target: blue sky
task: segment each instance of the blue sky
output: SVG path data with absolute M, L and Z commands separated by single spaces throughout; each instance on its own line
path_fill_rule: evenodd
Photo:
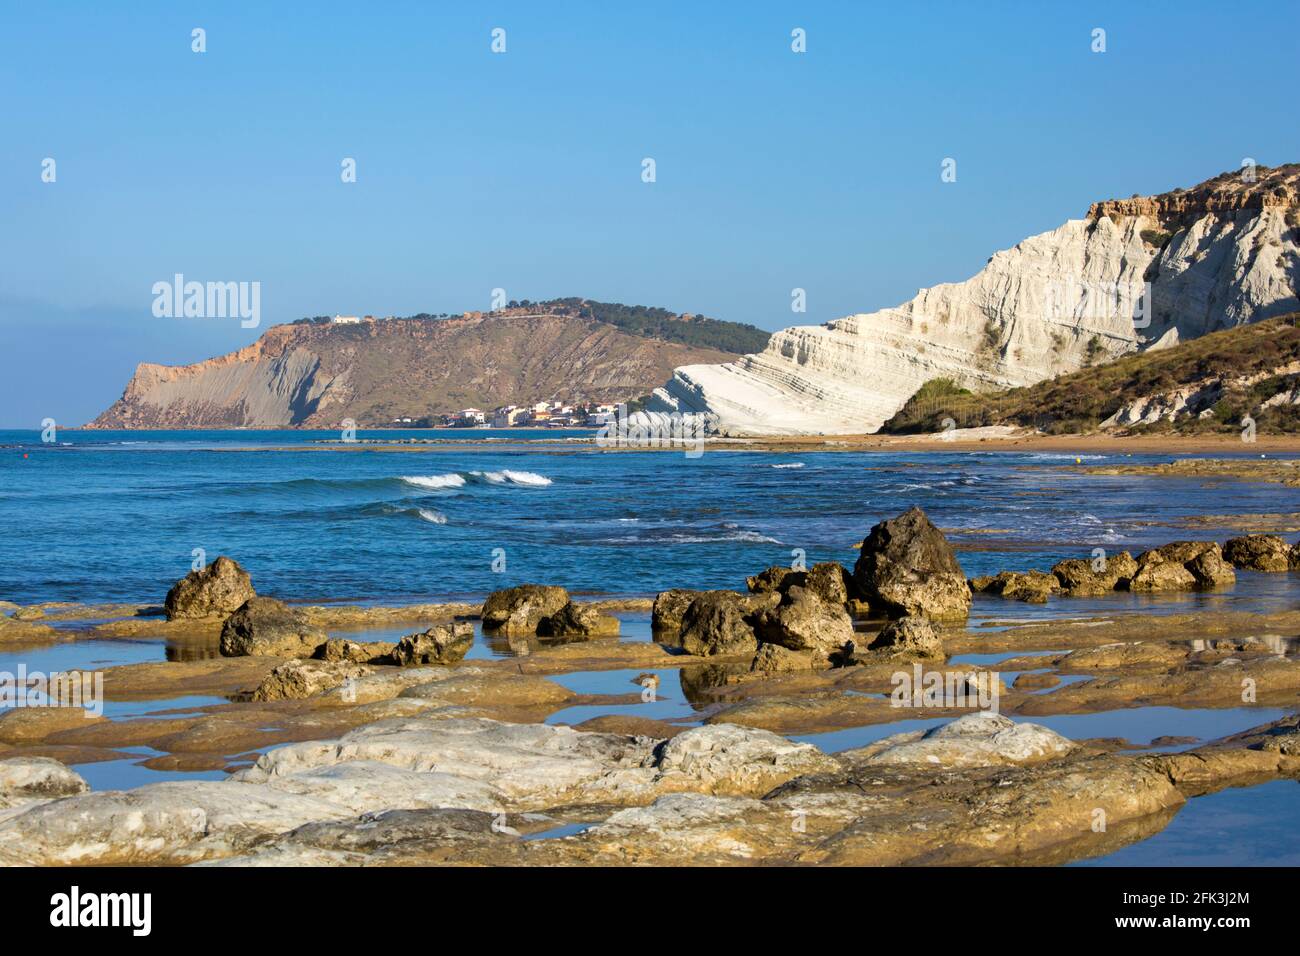
M 493 287 L 516 299 L 574 295 L 700 312 L 774 329 L 897 304 L 925 285 L 967 278 L 996 250 L 1083 214 L 1091 201 L 1194 184 L 1250 158 L 1269 165 L 1300 160 L 1294 75 L 1300 3 L 1255 3 L 1179 3 L 570 3 L 540 4 L 0 3 L 0 426 L 37 427 L 42 417 L 80 424 L 117 398 L 137 361 L 190 362 L 244 345 L 258 336 L 235 320 L 154 318 L 151 285 L 181 271 L 188 279 L 261 282 L 263 326 L 327 312 L 401 314 L 486 308 Z M 807 289 L 808 314 L 790 314 L 791 288 Z M 340 182 L 342 158 L 356 158 L 357 183 Z M 957 159 L 957 183 L 939 181 L 943 158 Z M 490 52 L 492 28 L 506 29 L 507 53 Z M 207 30 L 207 53 L 191 52 L 192 28 Z M 807 30 L 807 53 L 791 52 L 790 31 Z M 43 158 L 57 160 L 57 182 L 40 182 Z M 641 182 L 642 158 L 656 159 L 657 182 Z M 1106 53 L 1090 51 L 1094 27 L 1106 29 Z

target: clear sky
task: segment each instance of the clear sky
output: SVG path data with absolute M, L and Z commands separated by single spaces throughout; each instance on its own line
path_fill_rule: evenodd
M 154 318 L 152 285 L 179 272 L 194 280 L 261 282 L 263 327 L 311 314 L 450 312 L 488 308 L 492 288 L 530 300 L 569 295 L 699 312 L 773 329 L 898 304 L 924 285 L 967 278 L 996 250 L 1083 214 L 1090 201 L 1191 185 L 1252 158 L 1269 166 L 1300 159 L 1296 80 L 1300 2 L 1153 2 L 531 3 L 4 2 L 0 19 L 0 427 L 83 423 L 118 397 L 137 361 L 190 362 L 238 347 L 258 336 L 235 320 Z M 807 289 L 807 314 L 790 313 L 792 288 Z M 957 182 L 941 183 L 941 162 L 957 160 Z M 191 51 L 193 28 L 206 29 L 207 53 Z M 793 29 L 806 30 L 807 53 L 791 52 Z M 356 159 L 357 182 L 341 182 L 341 162 Z M 493 54 L 491 31 L 505 29 L 506 53 Z M 1106 30 L 1106 52 L 1092 53 L 1094 27 Z M 641 181 L 645 157 L 656 160 L 656 182 Z M 56 182 L 41 182 L 45 158 L 56 160 Z

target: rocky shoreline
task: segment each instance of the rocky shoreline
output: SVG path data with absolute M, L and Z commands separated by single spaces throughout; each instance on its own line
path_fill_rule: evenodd
M 304 865 L 449 864 L 959 864 L 1060 863 L 1103 854 L 1160 831 L 1188 799 L 1223 788 L 1300 775 L 1300 719 L 1293 715 L 1187 749 L 1111 737 L 1072 739 L 1033 720 L 1144 707 L 1294 709 L 1300 698 L 1300 670 L 1293 647 L 1300 611 L 1143 614 L 1037 620 L 995 629 L 967 626 L 975 596 L 1034 603 L 1111 594 L 1226 589 L 1240 572 L 1285 574 L 1300 568 L 1298 547 L 1274 535 L 1177 542 L 1137 554 L 1094 555 L 1044 569 L 966 579 L 950 543 L 918 508 L 873 526 L 852 569 L 833 562 L 763 570 L 748 577 L 746 592 L 669 590 L 654 598 L 580 603 L 559 586 L 521 585 L 492 593 L 482 605 L 430 604 L 399 608 L 293 606 L 255 592 L 249 573 L 225 556 L 176 583 L 160 606 L 3 605 L 0 651 L 97 638 L 167 640 L 172 660 L 113 666 L 100 672 L 110 702 L 212 696 L 225 702 L 134 717 L 90 717 L 68 707 L 24 706 L 0 714 L 0 862 L 8 864 Z M 171 780 L 126 790 L 92 790 L 70 766 L 131 758 L 142 749 L 144 767 L 169 772 L 225 771 L 225 780 Z M 696 714 L 691 721 L 638 717 L 624 706 L 654 700 L 661 681 L 675 672 Z M 580 693 L 563 684 L 564 675 L 629 671 L 624 693 Z M 834 752 L 795 738 L 875 726 L 883 728 L 870 742 Z M 654 641 L 619 640 L 626 613 L 649 614 Z M 503 656 L 468 660 L 476 626 Z M 568 708 L 608 711 L 570 725 L 546 722 Z M 890 735 L 886 725 L 919 717 L 931 725 Z M 398 640 L 365 640 L 369 630 L 409 628 Z M 1006 654 L 996 667 L 958 657 Z

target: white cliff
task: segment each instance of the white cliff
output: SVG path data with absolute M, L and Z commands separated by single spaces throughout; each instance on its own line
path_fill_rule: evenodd
M 1239 174 L 1226 174 L 1191 190 L 1093 205 L 1089 215 L 994 254 L 984 269 L 967 281 L 924 289 L 902 306 L 776 332 L 764 351 L 725 364 L 681 366 L 646 406 L 649 413 L 703 413 L 711 431 L 729 435 L 863 433 L 877 430 L 925 382 L 942 377 L 975 391 L 1026 385 L 1136 350 L 1166 346 L 1213 331 L 1297 309 L 1300 278 L 1300 219 L 1296 219 L 1300 164 L 1259 170 L 1257 182 L 1243 183 Z

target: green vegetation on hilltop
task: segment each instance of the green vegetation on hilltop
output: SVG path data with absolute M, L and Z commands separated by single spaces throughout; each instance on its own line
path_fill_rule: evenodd
M 612 325 L 630 334 L 740 354 L 762 351 L 772 334 L 751 325 L 710 318 L 700 315 L 683 316 L 662 308 L 599 302 L 578 298 L 563 298 L 544 302 L 532 303 L 533 307 L 542 310 L 570 311 L 583 317 Z
M 576 297 L 543 301 L 511 300 L 504 310 L 505 314 L 526 312 L 572 316 L 611 325 L 626 333 L 644 338 L 673 342 L 735 354 L 744 354 L 762 351 L 766 346 L 771 334 L 751 325 L 710 318 L 697 314 L 678 314 L 662 308 L 599 302 Z M 331 321 L 329 316 L 316 316 L 295 320 L 294 325 L 327 325 Z M 406 318 L 428 321 L 455 317 L 448 313 L 420 313 Z
M 1137 353 L 1033 385 L 994 393 L 974 394 L 942 378 L 925 383 L 881 429 L 881 433 L 904 434 L 942 432 L 946 418 L 960 426 L 1017 425 L 1056 434 L 1090 432 L 1123 407 L 1139 399 L 1220 378 L 1228 382 L 1211 415 L 1203 419 L 1191 414 L 1145 426 L 1128 426 L 1129 431 L 1185 434 L 1240 431 L 1244 416 L 1255 418 L 1257 430 L 1278 433 L 1300 432 L 1300 407 L 1287 404 L 1261 410 L 1260 404 L 1272 396 L 1300 386 L 1300 375 L 1278 370 L 1300 360 L 1300 313 L 1293 313 L 1210 334 L 1164 350 Z M 1263 377 L 1250 385 L 1235 385 L 1230 381 L 1257 375 Z

